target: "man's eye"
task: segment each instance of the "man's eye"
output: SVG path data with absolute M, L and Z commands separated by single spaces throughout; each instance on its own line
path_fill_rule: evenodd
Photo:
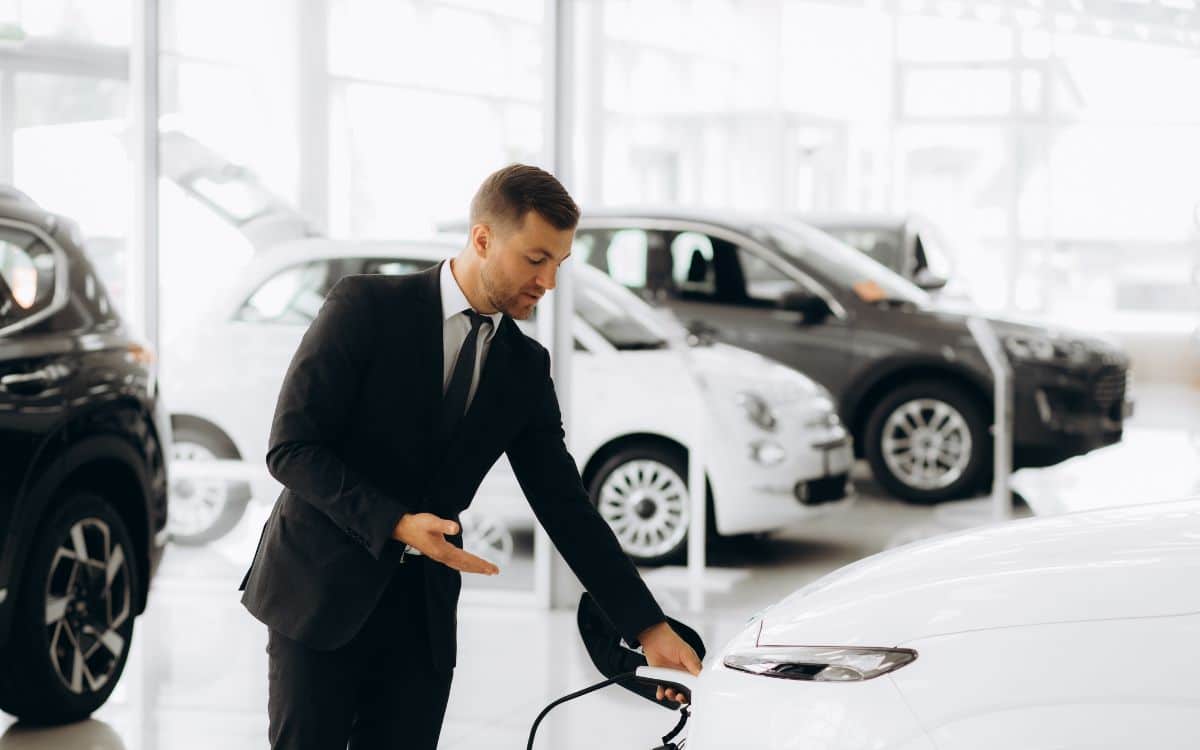
M 527 259 L 531 265 L 540 265 L 545 262 L 545 258 L 537 258 L 539 259 L 527 258 Z

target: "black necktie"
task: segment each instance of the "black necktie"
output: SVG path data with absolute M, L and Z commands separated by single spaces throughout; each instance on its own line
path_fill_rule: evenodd
M 451 376 L 450 382 L 443 399 L 438 435 L 440 442 L 444 445 L 453 434 L 465 413 L 475 366 L 479 327 L 486 322 L 490 322 L 489 318 L 470 309 L 462 311 L 469 319 L 471 328 L 462 345 Z

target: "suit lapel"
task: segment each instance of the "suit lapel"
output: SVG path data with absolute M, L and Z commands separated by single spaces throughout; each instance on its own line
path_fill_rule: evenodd
M 443 375 L 444 371 L 443 324 L 440 279 L 441 263 L 430 269 L 422 272 L 421 298 L 414 321 L 417 341 L 415 347 L 417 378 L 417 395 L 424 417 L 424 426 L 427 434 L 433 435 L 442 401 Z

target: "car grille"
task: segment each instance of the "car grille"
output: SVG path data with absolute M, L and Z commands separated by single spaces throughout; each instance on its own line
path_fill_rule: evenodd
M 1103 368 L 1094 378 L 1092 390 L 1094 400 L 1101 408 L 1106 410 L 1124 400 L 1126 385 L 1126 372 L 1123 368 Z

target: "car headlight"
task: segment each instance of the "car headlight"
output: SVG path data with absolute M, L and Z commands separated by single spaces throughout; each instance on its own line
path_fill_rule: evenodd
M 731 652 L 724 659 L 724 665 L 728 668 L 753 674 L 783 679 L 822 682 L 851 682 L 868 680 L 896 670 L 917 659 L 917 652 L 911 649 L 864 647 L 808 646 L 771 646 L 750 648 Z
M 1004 338 L 1004 345 L 1010 356 L 1014 359 L 1022 361 L 1074 363 L 1085 361 L 1088 356 L 1088 349 L 1082 342 L 1053 339 L 1047 336 L 1034 334 L 1013 334 Z
M 778 422 L 770 406 L 763 397 L 755 393 L 743 390 L 736 395 L 738 405 L 743 409 L 747 419 L 760 428 L 766 431 L 772 432 L 776 430 Z

